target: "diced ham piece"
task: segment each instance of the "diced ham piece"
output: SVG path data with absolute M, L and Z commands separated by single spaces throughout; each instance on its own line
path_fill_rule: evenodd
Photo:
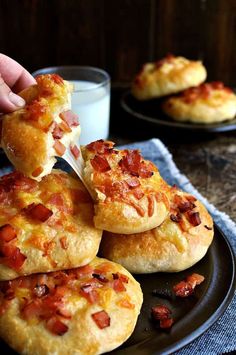
M 62 129 L 61 129 L 57 123 L 54 123 L 54 127 L 52 133 L 52 135 L 54 139 L 60 139 L 62 138 L 64 133 Z
M 78 159 L 80 155 L 80 151 L 78 147 L 75 145 L 70 145 L 70 150 L 73 155 L 75 159 Z
M 65 154 L 66 148 L 59 140 L 55 139 L 55 141 L 53 147 L 58 155 L 59 156 L 63 156 L 64 152 Z
M 64 121 L 66 122 L 69 127 L 74 127 L 79 125 L 78 116 L 70 110 L 66 111 L 65 111 L 59 114 L 60 118 Z
M 19 251 L 21 250 L 15 246 L 9 245 L 5 245 L 5 246 L 1 248 L 1 253 L 3 256 L 4 257 L 0 257 L 0 264 L 3 264 L 17 271 L 19 271 L 24 263 L 27 257 Z
M 103 329 L 110 326 L 110 318 L 106 311 L 103 310 L 95 313 L 91 315 L 94 321 L 100 329 Z
M 37 168 L 32 172 L 32 176 L 36 177 L 40 175 L 43 171 L 43 169 L 41 166 Z
M 10 224 L 6 224 L 0 227 L 0 241 L 9 242 L 17 237 L 16 230 Z
M 33 203 L 24 209 L 24 210 L 28 216 L 33 219 L 41 222 L 45 222 L 48 219 L 53 215 L 53 212 L 42 204 L 41 203 L 37 204 Z
M 61 336 L 65 334 L 68 330 L 69 329 L 67 325 L 62 322 L 58 317 L 52 317 L 47 321 L 46 326 L 49 331 L 54 334 L 57 335 Z
M 82 296 L 87 299 L 87 301 L 91 304 L 97 303 L 99 297 L 98 293 L 92 284 L 84 284 L 86 285 L 82 286 L 80 292 L 81 296 Z

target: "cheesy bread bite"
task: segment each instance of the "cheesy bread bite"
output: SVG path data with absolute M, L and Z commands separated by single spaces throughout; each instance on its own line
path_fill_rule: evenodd
M 145 64 L 134 80 L 132 86 L 131 91 L 134 97 L 139 100 L 147 100 L 173 94 L 194 86 L 198 85 L 205 81 L 207 75 L 206 70 L 201 61 L 193 61 L 179 56 L 167 55 L 166 57 L 156 62 Z
M 210 83 L 205 83 L 197 87 L 186 90 L 178 96 L 168 98 L 163 104 L 163 111 L 172 118 L 178 121 L 186 121 L 205 124 L 221 122 L 226 120 L 230 120 L 234 118 L 236 114 L 236 96 L 230 88 L 224 86 L 224 84 L 220 82 L 214 82 Z
M 105 257 L 121 264 L 133 273 L 173 272 L 181 271 L 190 267 L 199 261 L 206 253 L 213 239 L 213 221 L 206 209 L 197 199 L 190 195 L 173 188 L 171 195 L 171 207 L 169 215 L 160 226 L 145 232 L 131 235 L 104 233 L 100 247 L 100 254 Z
M 9 159 L 18 171 L 31 178 L 39 181 L 44 176 L 50 173 L 56 161 L 55 156 L 62 156 L 65 152 L 67 145 L 71 144 L 70 148 L 76 157 L 78 149 L 72 142 L 78 138 L 80 133 L 80 128 L 77 116 L 70 110 L 71 106 L 71 96 L 72 86 L 56 74 L 48 74 L 36 77 L 37 84 L 26 89 L 19 94 L 25 99 L 26 103 L 25 107 L 2 117 L 2 131 L 0 139 L 2 147 Z
M 139 283 L 135 281 L 131 274 L 121 266 L 103 259 L 95 258 L 91 263 L 83 267 L 45 274 L 38 274 L 25 277 L 21 277 L 10 282 L 4 281 L 0 282 L 0 336 L 14 349 L 21 354 L 30 355 L 43 355 L 48 354 L 67 355 L 94 355 L 110 351 L 122 344 L 132 333 L 136 324 L 143 300 L 142 292 Z
M 59 170 L 54 170 L 51 174 L 46 176 L 39 182 L 26 177 L 17 171 L 0 178 L 0 280 L 11 280 L 21 275 L 65 269 L 84 265 L 88 263 L 96 256 L 101 238 L 101 231 L 95 228 L 93 222 L 93 203 L 87 191 L 79 180 L 73 178 L 66 173 Z
M 114 142 L 100 140 L 91 143 L 82 148 L 82 154 L 85 161 L 84 175 L 84 179 L 93 195 L 95 203 L 95 212 L 94 223 L 97 228 L 116 233 L 122 233 L 127 234 L 138 233 L 155 227 L 161 224 L 167 215 L 169 208 L 169 202 L 166 193 L 168 186 L 159 174 L 158 170 L 152 162 L 144 160 L 138 150 L 118 150 L 113 148 Z

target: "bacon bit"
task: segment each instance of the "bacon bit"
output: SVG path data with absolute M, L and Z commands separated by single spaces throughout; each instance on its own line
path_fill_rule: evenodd
M 213 82 L 212 81 L 211 86 L 215 89 L 216 89 L 220 90 L 224 88 L 224 86 L 223 82 L 217 81 Z
M 78 116 L 79 115 L 77 115 L 70 110 L 66 111 L 65 111 L 59 114 L 60 118 L 64 121 L 65 121 L 68 126 L 71 127 L 75 127 L 79 125 Z
M 198 86 L 199 87 L 190 88 L 186 90 L 181 94 L 181 98 L 187 103 L 189 104 L 195 101 L 196 99 L 201 98 L 206 99 L 210 96 L 212 91 L 217 90 L 222 90 L 229 93 L 232 93 L 232 90 L 230 88 L 223 86 L 225 85 L 221 82 L 214 82 L 210 83 L 204 83 Z
M 64 82 L 62 78 L 62 77 L 57 74 L 48 74 L 48 78 L 54 81 L 56 84 L 61 85 L 63 84 L 64 86 Z M 38 83 L 38 76 L 36 79 Z
M 140 189 L 135 189 L 133 192 L 134 197 L 139 200 L 142 198 L 143 198 L 144 194 L 144 192 Z
M 41 166 L 37 168 L 32 172 L 32 176 L 34 177 L 38 177 L 43 171 L 43 168 Z
M 166 57 L 165 57 L 162 59 L 155 62 L 155 66 L 157 70 L 158 69 L 164 65 L 165 63 L 169 63 L 172 62 L 175 57 L 175 56 L 171 54 L 167 54 Z
M 9 291 L 8 289 L 4 295 L 4 299 L 9 300 L 9 301 L 14 299 L 15 297 L 15 292 L 13 290 L 9 289 Z
M 196 286 L 201 284 L 204 280 L 205 278 L 201 275 L 194 273 L 186 278 L 186 280 L 180 282 L 173 287 L 173 290 L 176 296 L 181 297 L 187 297 L 193 293 Z
M 113 279 L 115 280 L 120 279 L 122 282 L 127 283 L 128 283 L 129 279 L 128 276 L 125 275 L 121 273 L 117 272 L 118 273 L 112 273 Z
M 108 171 L 112 169 L 111 168 L 106 158 L 102 157 L 98 155 L 95 155 L 90 161 L 92 166 L 96 171 L 101 172 L 103 173 Z
M 112 284 L 112 286 L 115 292 L 122 292 L 126 291 L 126 289 L 123 283 L 120 279 L 115 279 Z
M 110 153 L 113 151 L 113 147 L 115 143 L 109 141 L 105 141 L 101 139 L 96 141 L 95 141 L 87 145 L 86 146 L 86 147 L 88 150 L 97 154 L 103 154 Z
M 109 326 L 110 326 L 110 318 L 106 311 L 103 310 L 95 313 L 91 315 L 93 319 L 97 325 L 100 329 L 103 329 Z
M 203 226 L 208 230 L 212 230 L 214 228 L 210 227 L 209 227 L 206 225 Z
M 179 223 L 181 221 L 182 217 L 180 213 L 176 213 L 178 214 L 170 214 L 170 219 L 174 222 Z
M 73 155 L 75 159 L 78 159 L 80 155 L 80 151 L 76 145 L 70 145 L 70 150 Z
M 69 245 L 68 246 L 68 242 L 66 236 L 65 236 L 63 237 L 62 237 L 59 239 L 61 247 L 63 248 L 61 249 L 67 250 Z
M 185 297 L 187 297 L 193 293 L 193 287 L 189 283 L 185 281 L 181 281 L 180 283 L 176 284 L 173 288 L 173 290 L 176 296 L 184 298 Z
M 152 176 L 153 175 L 153 171 L 151 170 L 149 165 L 143 161 L 139 151 L 137 150 L 130 150 L 132 151 L 125 150 L 125 156 L 119 161 L 119 165 L 123 173 L 125 172 L 131 174 L 131 175 L 143 178 L 148 178 Z
M 187 216 L 187 218 L 190 223 L 191 224 L 195 227 L 201 224 L 201 220 L 200 217 L 199 212 L 193 212 L 191 211 L 186 214 Z
M 165 329 L 171 328 L 174 322 L 174 319 L 172 318 L 168 318 L 170 319 L 164 319 L 160 320 L 160 328 Z
M 105 276 L 101 274 L 93 273 L 92 276 L 97 279 L 101 282 L 103 283 L 107 283 L 109 281 Z
M 33 294 L 37 297 L 40 298 L 48 294 L 49 293 L 49 289 L 47 285 L 45 284 L 41 285 L 36 285 L 33 290 Z
M 35 203 L 32 203 L 24 209 L 25 213 L 30 217 L 35 220 L 42 222 L 44 222 L 53 215 L 53 212 L 42 204 L 40 203 L 36 205 Z
M 60 141 L 56 139 L 54 143 L 53 147 L 58 155 L 59 156 L 63 156 L 64 152 L 65 154 L 66 148 Z
M 116 303 L 121 307 L 129 309 L 134 309 L 135 307 L 136 306 L 129 301 L 130 300 L 125 299 L 122 299 Z
M 57 335 L 61 336 L 65 334 L 68 330 L 69 329 L 67 325 L 62 322 L 56 317 L 51 317 L 46 323 L 46 328 L 52 333 L 56 335 Z
M 161 320 L 168 319 L 170 317 L 171 311 L 167 306 L 163 305 L 158 305 L 154 307 L 152 307 L 151 312 L 152 310 L 152 315 L 155 320 Z
M 135 188 L 139 186 L 140 186 L 140 180 L 139 182 L 138 178 L 134 177 L 130 178 L 125 180 L 125 181 L 131 189 Z
M 63 137 L 64 133 L 62 129 L 61 129 L 57 123 L 54 123 L 54 128 L 52 132 L 52 135 L 54 139 L 61 139 Z
M 172 312 L 171 311 L 167 306 L 163 305 L 158 305 L 154 307 L 153 306 L 151 310 L 153 319 L 156 321 L 159 321 L 160 328 L 165 329 L 166 329 L 170 328 L 173 324 L 174 320 L 170 316 Z
M 84 265 L 86 266 L 78 267 L 76 270 L 77 277 L 80 278 L 90 275 L 94 272 L 92 271 L 96 271 L 89 265 Z
M 197 286 L 195 285 L 200 285 L 205 279 L 205 277 L 199 274 L 195 273 L 193 273 L 193 274 L 187 277 L 186 280 L 194 289 Z
M 149 195 L 147 196 L 148 202 L 148 216 L 151 217 L 153 216 L 154 212 L 154 197 L 153 195 Z
M 196 207 L 197 206 L 193 203 L 189 201 L 182 201 L 182 202 L 177 205 L 179 206 L 177 206 L 179 210 L 182 213 L 186 213 L 184 212 L 190 211 Z
M 190 195 L 188 195 L 184 197 L 189 201 L 193 203 L 197 201 L 197 200 L 194 196 Z
M 9 242 L 17 237 L 16 231 L 10 224 L 6 224 L 0 227 L 0 241 Z

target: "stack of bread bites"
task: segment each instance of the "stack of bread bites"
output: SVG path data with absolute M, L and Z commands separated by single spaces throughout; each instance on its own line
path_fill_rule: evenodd
M 90 195 L 80 180 L 63 171 L 53 168 L 56 156 L 63 156 L 68 148 L 72 152 L 75 162 L 80 158 L 80 149 L 75 143 L 81 132 L 77 116 L 70 111 L 70 85 L 57 75 L 38 76 L 37 84 L 22 93 L 27 103 L 26 107 L 3 117 L 2 121 L 1 144 L 17 171 L 0 178 L 0 336 L 17 352 L 25 354 L 100 354 L 118 347 L 133 333 L 143 301 L 142 291 L 139 284 L 130 273 L 148 273 L 160 271 L 180 271 L 194 264 L 204 256 L 213 238 L 213 222 L 204 206 L 192 196 L 168 185 L 162 178 L 156 166 L 143 158 L 138 150 L 117 150 L 112 142 L 99 140 L 81 148 L 84 161 L 83 180 L 89 188 Z M 96 257 L 97 253 L 105 258 Z
M 96 257 L 101 239 L 103 229 L 94 227 L 94 203 L 81 181 L 60 170 L 52 170 L 56 156 L 63 156 L 67 143 L 77 139 L 80 131 L 78 119 L 70 110 L 70 85 L 57 75 L 45 75 L 37 78 L 37 85 L 29 88 L 22 94 L 27 102 L 26 107 L 3 117 L 2 126 L 1 144 L 7 155 L 18 170 L 0 178 L 0 336 L 16 351 L 23 354 L 98 354 L 112 350 L 124 342 L 134 330 L 141 307 L 143 298 L 140 286 L 128 271 L 118 264 Z M 72 152 L 76 161 L 78 157 L 78 147 L 72 143 L 69 148 Z
M 162 102 L 162 109 L 166 114 L 175 120 L 180 121 L 188 121 L 194 123 L 200 123 L 204 124 L 215 123 L 233 119 L 236 114 L 236 96 L 230 88 L 225 86 L 222 82 L 205 82 L 207 74 L 206 69 L 200 61 L 195 61 L 189 60 L 183 57 L 176 57 L 172 55 L 168 55 L 157 62 L 145 64 L 140 72 L 136 77 L 132 85 L 132 93 L 137 100 L 147 100 L 169 96 Z

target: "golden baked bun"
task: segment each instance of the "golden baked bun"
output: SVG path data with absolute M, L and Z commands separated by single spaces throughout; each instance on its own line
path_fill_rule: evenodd
M 92 194 L 95 202 L 95 212 L 94 223 L 96 227 L 105 230 L 116 233 L 123 233 L 127 234 L 138 233 L 155 227 L 161 224 L 167 215 L 169 208 L 169 202 L 166 193 L 169 187 L 161 177 L 155 165 L 149 161 L 144 160 L 138 150 L 117 150 L 113 148 L 114 143 L 107 141 L 100 140 L 91 143 L 82 148 L 82 154 L 85 161 L 84 175 L 84 179 Z
M 11 282 L 0 282 L 0 336 L 14 349 L 21 354 L 34 355 L 56 354 L 61 355 L 94 355 L 110 351 L 123 343 L 132 333 L 136 324 L 143 298 L 140 286 L 130 273 L 121 266 L 103 259 L 96 258 L 89 265 L 80 268 L 46 274 L 40 274 L 19 278 Z
M 199 261 L 206 253 L 213 239 L 213 222 L 211 217 L 204 206 L 192 196 L 188 194 L 174 189 L 172 193 L 170 214 L 160 226 L 146 232 L 132 235 L 114 234 L 106 232 L 104 233 L 100 247 L 100 251 L 101 255 L 111 260 L 118 262 L 128 269 L 132 273 L 174 272 L 176 272 L 187 269 Z
M 233 119 L 236 114 L 236 96 L 230 88 L 224 86 L 224 84 L 220 82 L 214 82 L 210 83 L 205 83 L 195 88 L 191 88 L 185 91 L 178 96 L 168 98 L 163 104 L 163 111 L 172 118 L 178 121 L 186 121 L 205 124 L 221 122 L 227 120 Z
M 145 64 L 134 80 L 131 90 L 134 97 L 139 100 L 147 100 L 177 93 L 190 87 L 196 86 L 205 81 L 207 75 L 206 70 L 201 61 L 192 61 L 180 56 L 176 57 L 172 55 L 169 55 L 164 58 L 156 62 Z
M 26 106 L 16 111 L 2 117 L 2 133 L 0 138 L 1 144 L 7 156 L 17 170 L 21 172 L 25 175 L 39 181 L 44 176 L 50 173 L 56 161 L 55 156 L 62 156 L 65 151 L 65 145 L 74 140 L 80 135 L 80 128 L 77 116 L 70 111 L 71 105 L 71 96 L 72 86 L 56 74 L 48 74 L 36 77 L 37 84 L 26 89 L 20 94 L 26 101 Z M 75 150 L 74 146 L 70 149 Z
M 101 231 L 95 228 L 93 222 L 93 203 L 87 191 L 79 180 L 73 178 L 66 173 L 59 170 L 54 170 L 51 174 L 46 176 L 39 182 L 26 177 L 17 171 L 0 178 L 0 280 L 10 280 L 22 275 L 26 275 L 39 272 L 45 272 L 76 267 L 87 264 L 96 256 L 101 238 Z

